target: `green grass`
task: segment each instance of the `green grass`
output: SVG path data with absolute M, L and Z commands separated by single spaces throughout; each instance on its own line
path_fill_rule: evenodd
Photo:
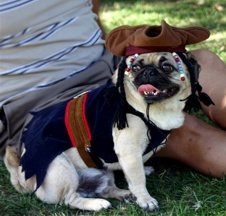
M 66 206 L 48 205 L 38 200 L 35 196 L 27 195 L 22 195 L 16 192 L 10 184 L 9 175 L 6 170 L 2 161 L 0 163 L 0 215 L 9 216 L 19 215 L 40 216 L 49 215 L 56 216 L 79 215 L 108 215 L 143 216 L 147 215 L 170 216 L 221 216 L 226 215 L 226 179 L 218 179 L 204 176 L 180 164 L 171 161 L 159 160 L 154 160 L 153 164 L 155 165 L 156 171 L 153 175 L 147 178 L 147 186 L 150 194 L 156 198 L 160 204 L 160 209 L 150 213 L 143 210 L 133 203 L 126 204 L 112 199 L 113 208 L 96 213 L 85 211 L 71 210 Z M 119 0 L 115 1 L 109 0 L 102 0 L 102 10 L 100 15 L 107 32 L 117 26 L 124 24 L 132 25 L 145 24 L 158 25 L 163 18 L 172 25 L 180 26 L 199 25 L 208 28 L 211 32 L 211 36 L 208 40 L 197 45 L 187 47 L 188 49 L 201 48 L 206 48 L 216 53 L 226 62 L 226 4 L 224 0 L 215 1 L 207 0 L 188 0 L 184 1 L 180 0 L 138 0 Z M 118 172 L 117 177 L 117 184 L 121 187 L 127 188 L 127 185 L 122 174 Z M 224 7 L 223 11 L 216 10 L 216 2 Z M 204 117 L 201 111 L 197 115 L 204 120 Z
M 96 213 L 86 211 L 70 210 L 67 206 L 49 205 L 38 200 L 35 196 L 27 195 L 21 195 L 14 190 L 10 183 L 8 174 L 5 170 L 3 163 L 0 163 L 1 176 L 0 181 L 0 215 L 18 216 L 19 215 L 39 216 L 50 215 L 55 216 L 78 215 L 100 215 L 141 216 L 151 215 L 156 216 L 179 216 L 177 215 L 184 216 L 220 216 L 225 215 L 226 209 L 226 179 L 221 180 L 201 175 L 180 164 L 175 163 L 171 161 L 166 161 L 158 160 L 153 162 L 156 167 L 156 172 L 151 176 L 147 178 L 147 186 L 150 193 L 153 196 L 160 202 L 160 209 L 152 212 L 146 212 L 133 203 L 128 204 L 115 200 L 111 200 L 113 208 Z M 121 172 L 117 173 L 117 174 L 117 184 L 126 189 L 126 183 Z

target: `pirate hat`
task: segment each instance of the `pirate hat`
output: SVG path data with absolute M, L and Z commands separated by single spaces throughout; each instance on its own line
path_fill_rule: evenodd
M 209 37 L 210 33 L 206 28 L 200 27 L 194 27 L 180 28 L 171 26 L 164 21 L 161 22 L 161 26 L 156 26 L 144 25 L 132 26 L 124 25 L 116 28 L 110 32 L 106 39 L 106 46 L 108 50 L 117 56 L 127 56 L 132 55 L 136 53 L 140 54 L 142 53 L 159 52 L 163 51 L 168 52 L 185 52 L 185 45 L 193 44 L 198 43 L 205 40 Z

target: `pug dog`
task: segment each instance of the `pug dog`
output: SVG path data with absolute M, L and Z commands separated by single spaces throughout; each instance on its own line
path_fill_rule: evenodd
M 57 132 L 56 121 L 49 125 L 45 122 L 54 117 L 53 112 L 56 106 L 50 107 L 34 116 L 24 132 L 24 148 L 21 156 L 13 147 L 8 146 L 4 160 L 11 177 L 11 181 L 16 190 L 26 193 L 34 193 L 42 201 L 51 204 L 65 204 L 74 209 L 97 211 L 111 207 L 110 202 L 105 198 L 114 198 L 125 201 L 134 200 L 141 208 L 151 211 L 158 208 L 158 201 L 150 195 L 146 187 L 146 180 L 145 173 L 149 174 L 153 171 L 152 167 L 145 168 L 144 164 L 153 154 L 164 146 L 171 130 L 182 126 L 185 117 L 183 111 L 187 99 L 191 93 L 191 73 L 188 68 L 189 64 L 193 66 L 193 77 L 197 77 L 199 66 L 193 57 L 188 53 L 154 52 L 124 57 L 119 65 L 112 78 L 104 87 L 100 87 L 86 94 L 90 95 L 91 101 L 98 97 L 102 97 L 96 111 L 102 120 L 102 127 L 96 135 L 91 134 L 90 143 L 81 146 L 96 165 L 95 169 L 87 164 L 76 146 L 70 146 L 53 156 L 45 164 L 44 160 L 50 152 L 54 151 L 55 142 L 68 143 L 61 134 L 65 129 L 65 125 L 59 127 Z M 113 170 L 122 170 L 128 183 L 129 190 L 119 189 L 114 182 Z M 93 141 L 99 132 L 103 136 L 109 132 L 112 139 L 112 146 L 105 140 Z M 40 157 L 36 151 L 39 145 L 42 145 L 41 140 L 47 145 L 48 141 L 54 144 L 44 150 L 40 149 Z M 69 136 L 81 127 L 80 125 L 70 130 Z M 86 120 L 86 127 L 90 125 L 93 120 Z M 96 130 L 96 122 L 93 127 L 89 132 Z M 48 132 L 48 134 L 42 139 L 38 138 Z M 49 128 L 39 132 L 39 128 Z M 114 154 L 110 161 L 109 154 Z M 105 143 L 98 147 L 99 142 Z M 93 95 L 93 92 L 102 93 Z M 106 105 L 103 109 L 98 107 Z M 106 133 L 106 128 L 111 128 Z M 59 112 L 61 116 L 65 112 Z

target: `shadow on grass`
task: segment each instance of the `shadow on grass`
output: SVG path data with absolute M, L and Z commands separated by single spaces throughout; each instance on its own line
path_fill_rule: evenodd
M 216 32 L 225 31 L 226 27 L 225 17 L 226 3 L 224 0 L 218 0 L 217 3 L 215 1 L 209 0 L 198 1 L 194 0 L 181 1 L 177 0 L 151 0 L 153 1 L 147 0 L 118 0 L 114 1 L 110 0 L 102 0 L 102 5 L 105 11 L 127 10 L 128 16 L 132 13 L 136 16 L 142 14 L 150 14 L 151 17 L 153 13 L 158 14 L 163 17 L 168 17 L 173 20 L 184 21 L 187 25 L 194 26 L 196 25 L 205 27 L 212 31 Z M 221 9 L 217 8 L 217 5 L 220 5 Z

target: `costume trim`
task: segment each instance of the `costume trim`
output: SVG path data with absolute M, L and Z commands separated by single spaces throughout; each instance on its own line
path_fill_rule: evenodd
M 65 118 L 65 123 L 68 133 L 68 134 L 73 146 L 76 147 L 81 157 L 85 163 L 88 167 L 97 167 L 90 156 L 91 155 L 87 152 L 91 147 L 90 140 L 91 142 L 91 135 L 85 114 L 85 105 L 87 98 L 87 94 L 81 96 L 70 101 L 69 102 L 66 107 Z
M 186 52 L 185 45 L 181 45 L 179 46 L 174 46 L 176 47 L 168 46 L 152 46 L 148 47 L 130 46 L 126 48 L 125 56 L 135 55 L 134 54 L 136 53 L 141 54 L 145 53 L 158 52 L 181 52 L 185 53 Z
M 72 101 L 73 100 L 69 101 L 67 105 L 66 104 L 65 117 L 65 123 L 69 137 L 72 143 L 73 147 L 76 147 L 76 143 L 73 135 L 73 129 L 72 131 L 71 126 L 68 120 L 69 118 L 69 111 Z
M 82 106 L 82 115 L 86 130 L 89 141 L 90 142 L 92 138 L 91 135 L 91 134 L 88 123 L 86 117 L 86 103 L 88 95 L 88 93 L 84 95 L 84 98 Z M 90 147 L 90 143 L 88 147 L 87 145 L 87 148 Z

